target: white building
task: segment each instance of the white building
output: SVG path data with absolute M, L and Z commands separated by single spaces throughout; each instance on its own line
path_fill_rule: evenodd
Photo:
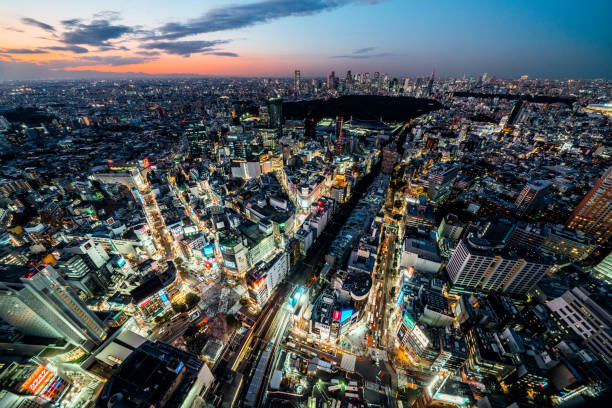
M 406 268 L 413 267 L 420 272 L 437 273 L 441 266 L 441 259 L 439 255 L 437 247 L 425 241 L 409 238 L 404 241 L 401 258 L 401 266 Z
M 611 332 L 612 324 L 612 315 L 590 298 L 590 294 L 584 288 L 576 287 L 557 298 L 552 300 L 547 303 L 547 307 L 569 327 L 579 336 L 583 339 L 587 347 L 601 358 L 607 365 L 612 365 L 612 336 Z
M 511 251 L 499 251 L 492 248 L 487 240 L 472 237 L 461 240 L 450 259 L 446 268 L 453 285 L 470 290 L 495 291 L 517 295 L 523 295 L 533 288 L 542 277 L 551 269 L 552 265 L 546 261 L 541 259 L 522 257 Z

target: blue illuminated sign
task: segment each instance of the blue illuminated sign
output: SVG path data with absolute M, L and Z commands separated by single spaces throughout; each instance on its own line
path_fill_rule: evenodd
M 297 304 L 301 296 L 301 288 L 298 288 L 298 289 L 294 294 L 289 300 L 290 307 L 294 308 Z
M 167 301 L 169 301 L 166 293 L 162 293 L 160 296 L 160 297 L 162 301 L 162 302 L 167 303 L 169 302 Z
M 404 297 L 404 292 L 402 289 L 399 294 L 397 299 L 396 306 L 400 306 L 403 301 Z
M 203 248 L 202 251 L 205 256 L 210 257 L 214 256 L 214 248 L 212 245 L 208 245 Z
M 352 315 L 354 311 L 351 309 L 346 309 L 341 311 L 340 319 L 340 323 L 342 323 L 349 319 Z
M 121 256 L 117 262 L 117 265 L 120 267 L 122 267 L 126 262 L 124 258 L 122 257 Z

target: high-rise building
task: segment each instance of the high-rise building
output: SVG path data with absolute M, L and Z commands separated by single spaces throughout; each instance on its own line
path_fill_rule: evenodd
M 72 291 L 70 286 L 51 265 L 40 265 L 23 274 L 24 269 L 6 268 L 0 269 L 0 317 L 24 333 L 33 335 L 64 339 L 89 351 L 107 337 L 106 327 L 98 318 Z
M 541 246 L 542 251 L 574 262 L 582 260 L 589 256 L 596 247 L 596 244 L 592 237 L 580 231 L 573 231 L 565 228 L 561 225 L 556 225 L 550 228 L 550 233 L 545 241 Z
M 301 78 L 301 74 L 300 70 L 295 70 L 294 77 L 294 90 L 296 94 L 300 94 L 300 89 L 301 83 L 300 85 Z
M 385 174 L 391 174 L 395 165 L 398 161 L 399 155 L 396 144 L 392 143 L 383 148 L 383 156 L 381 164 L 381 171 Z
M 71 254 L 86 255 L 85 259 L 93 269 L 98 269 L 105 265 L 110 258 L 108 254 L 102 246 L 101 244 L 97 243 L 90 239 L 89 240 L 76 242 L 69 246 L 65 250 L 66 252 Z
M 582 338 L 589 349 L 596 354 L 608 365 L 612 365 L 612 326 L 612 316 L 609 311 L 597 304 L 586 290 L 580 287 L 576 287 L 569 291 L 569 290 L 559 297 L 548 302 L 547 307 L 559 318 L 564 322 L 566 327 L 571 328 L 574 333 Z
M 269 112 L 269 116 L 270 120 L 269 127 L 275 129 L 279 137 L 282 136 L 282 129 L 283 121 L 282 106 L 283 102 L 282 98 L 272 98 L 268 100 Z
M 273 259 L 268 262 L 259 262 L 252 271 L 250 271 L 246 278 L 247 280 L 250 298 L 258 307 L 262 307 L 268 300 L 278 284 L 282 282 L 287 274 L 289 257 L 286 252 L 279 252 Z
M 594 267 L 594 271 L 597 273 L 601 274 L 606 277 L 609 281 L 612 281 L 612 252 L 606 256 L 603 260 Z
M 459 239 L 464 230 L 464 226 L 460 219 L 456 215 L 449 213 L 444 216 L 437 230 L 437 240 L 439 241 L 444 238 L 448 238 L 454 241 L 460 240 Z
M 607 241 L 612 235 L 612 165 L 602 175 L 576 208 L 568 220 L 566 224 L 569 228 L 583 231 L 593 236 L 599 242 Z
M 540 209 L 544 202 L 544 199 L 552 187 L 552 182 L 541 180 L 535 180 L 526 185 L 521 192 L 515 202 L 516 212 L 518 216 L 523 216 L 532 211 L 536 211 Z
M 469 290 L 496 291 L 516 295 L 523 295 L 533 288 L 542 277 L 551 269 L 552 265 L 546 260 L 533 254 L 519 254 L 513 251 L 495 250 L 487 240 L 474 237 L 470 237 L 460 241 L 448 263 L 447 268 L 448 274 L 453 284 L 460 288 Z
M 435 204 L 445 201 L 450 195 L 452 186 L 460 171 L 460 166 L 436 166 L 429 171 L 427 175 L 428 185 L 428 198 Z
M 427 96 L 431 96 L 432 95 L 433 87 L 435 76 L 435 69 L 432 73 L 428 83 L 427 90 Z
M 196 380 L 206 383 L 212 381 L 212 375 L 203 362 L 198 356 L 191 353 L 164 343 L 145 341 L 136 348 L 124 342 L 128 347 L 115 343 L 117 348 L 121 347 L 123 359 L 114 358 L 121 364 L 113 370 L 113 375 L 105 383 L 95 403 L 96 407 L 105 408 L 114 406 L 135 407 L 179 407 L 192 387 L 197 387 Z
M 507 247 L 511 248 L 530 247 L 528 248 L 538 249 L 545 243 L 550 233 L 550 229 L 522 221 L 519 221 L 514 225 L 507 236 L 504 236 L 504 243 Z
M 330 75 L 328 77 L 327 85 L 328 89 L 336 89 L 334 88 L 335 84 L 335 71 L 332 71 Z

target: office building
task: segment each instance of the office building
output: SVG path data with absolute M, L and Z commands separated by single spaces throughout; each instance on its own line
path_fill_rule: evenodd
M 327 88 L 330 89 L 335 89 L 335 81 L 336 83 L 335 71 L 332 71 L 330 75 L 328 77 L 327 84 Z
M 294 90 L 296 94 L 300 94 L 301 76 L 301 74 L 300 70 L 295 70 L 294 77 Z
M 64 339 L 89 351 L 107 337 L 106 328 L 102 322 L 78 297 L 74 295 L 70 286 L 51 265 L 41 265 L 24 273 L 22 268 L 17 269 L 4 267 L 0 272 L 0 317 L 24 333 L 39 336 Z
M 459 173 L 460 169 L 459 165 L 451 166 L 446 166 L 438 165 L 430 170 L 427 175 L 428 187 L 427 194 L 429 199 L 435 204 L 445 201 L 450 195 L 452 186 Z
M 116 368 L 112 376 L 105 384 L 96 402 L 97 407 L 108 407 L 117 406 L 133 408 L 138 407 L 179 407 L 194 384 L 198 375 L 203 368 L 204 362 L 196 355 L 161 342 L 154 343 L 146 341 L 128 355 L 126 359 Z
M 562 225 L 556 225 L 550 229 L 550 233 L 545 241 L 541 246 L 542 252 L 548 253 L 559 257 L 559 258 L 575 262 L 582 260 L 589 256 L 596 247 L 596 243 L 593 238 L 581 231 L 575 231 L 564 228 Z
M 537 226 L 523 221 L 518 221 L 513 227 L 509 233 L 505 238 L 505 245 L 509 248 L 516 248 L 527 247 L 537 249 L 541 247 L 546 241 L 550 234 L 550 228 Z
M 527 215 L 528 213 L 540 210 L 544 204 L 544 200 L 549 192 L 553 184 L 549 181 L 540 180 L 536 180 L 527 184 L 520 193 L 515 202 L 516 214 L 521 217 Z
M 568 220 L 566 224 L 569 228 L 583 231 L 593 236 L 599 243 L 608 240 L 612 235 L 612 165 L 602 175 L 576 208 Z
M 384 174 L 391 174 L 392 171 L 399 158 L 399 153 L 398 153 L 396 144 L 392 143 L 383 148 L 383 155 L 381 165 L 381 169 Z
M 266 263 L 260 262 L 252 271 L 248 273 L 246 278 L 248 287 L 249 295 L 252 301 L 260 308 L 267 302 L 274 290 L 285 278 L 288 270 L 288 264 L 289 258 L 286 252 L 280 252 L 273 259 Z
M 451 213 L 444 216 L 437 230 L 437 239 L 439 243 L 443 238 L 447 238 L 456 241 L 460 238 L 464 228 L 463 224 L 457 216 Z
M 596 354 L 608 365 L 612 365 L 612 316 L 609 311 L 595 302 L 591 297 L 590 293 L 583 288 L 576 287 L 571 290 L 569 290 L 559 297 L 548 302 L 547 307 L 559 318 L 564 322 L 565 326 L 571 328 L 573 332 L 581 338 L 589 349 Z
M 283 115 L 282 110 L 283 100 L 280 98 L 272 98 L 268 100 L 269 118 L 269 127 L 276 130 L 278 137 L 282 136 Z
M 101 244 L 95 242 L 91 239 L 84 241 L 78 241 L 65 248 L 66 252 L 71 254 L 86 255 L 86 262 L 90 263 L 93 269 L 98 269 L 105 265 L 110 258 L 108 254 L 104 249 Z
M 611 253 L 607 255 L 604 259 L 595 266 L 594 269 L 595 272 L 600 274 L 607 278 L 608 280 L 612 280 L 612 251 Z
M 484 239 L 471 237 L 460 241 L 448 263 L 447 270 L 453 285 L 466 290 L 497 291 L 514 295 L 523 295 L 533 288 L 537 283 L 552 267 L 551 263 L 534 253 L 509 251 L 497 249 L 491 246 L 490 242 Z

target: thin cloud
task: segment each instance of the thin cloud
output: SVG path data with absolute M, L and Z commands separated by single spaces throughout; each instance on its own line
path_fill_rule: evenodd
M 375 53 L 373 54 L 359 54 L 339 55 L 333 56 L 330 58 L 341 59 L 370 59 L 387 57 L 394 56 L 394 54 L 390 53 Z
M 62 19 L 61 24 L 66 27 L 72 27 L 77 25 L 82 21 L 79 19 L 73 18 L 75 19 L 71 19 L 63 20 Z
M 354 51 L 353 53 L 356 54 L 362 54 L 367 53 L 374 50 L 376 48 L 374 47 L 366 47 Z
M 158 51 L 136 51 L 135 53 L 139 55 L 148 56 L 156 56 L 160 55 L 160 52 Z
M 36 20 L 32 18 L 25 17 L 21 19 L 21 23 L 28 25 L 34 26 L 42 29 L 48 31 L 54 32 L 55 28 L 52 26 L 43 22 Z
M 226 40 L 215 40 L 211 41 L 197 40 L 191 41 L 160 41 L 142 44 L 141 48 L 152 50 L 159 50 L 169 54 L 179 55 L 187 57 L 195 53 L 201 53 L 222 52 L 220 51 L 216 51 L 214 47 L 218 45 L 230 42 Z
M 236 53 L 232 52 L 219 51 L 217 52 L 211 52 L 205 54 L 220 56 L 233 57 L 238 57 L 240 56 Z
M 47 51 L 43 49 L 32 49 L 20 48 L 18 49 L 12 48 L 8 49 L 0 49 L 0 52 L 8 54 L 43 54 L 47 53 Z
M 264 0 L 258 2 L 240 5 L 232 5 L 211 9 L 199 18 L 191 20 L 185 23 L 177 22 L 167 23 L 156 30 L 157 34 L 148 39 L 158 39 L 173 40 L 193 35 L 243 28 L 291 16 L 304 16 L 316 14 L 348 5 L 365 4 L 372 4 L 380 2 L 376 0 L 304 0 L 300 1 L 290 0 Z
M 9 26 L 3 26 L 2 29 L 7 31 L 11 31 L 15 32 L 22 33 L 25 31 L 23 30 L 15 27 Z
M 111 21 L 115 20 L 119 20 L 121 17 L 120 13 L 116 11 L 100 11 L 102 12 L 95 13 L 93 16 L 94 19 L 102 19 Z
M 72 46 L 56 46 L 44 47 L 45 50 L 62 51 L 69 51 L 78 54 L 82 54 L 90 52 L 87 48 L 74 45 Z

